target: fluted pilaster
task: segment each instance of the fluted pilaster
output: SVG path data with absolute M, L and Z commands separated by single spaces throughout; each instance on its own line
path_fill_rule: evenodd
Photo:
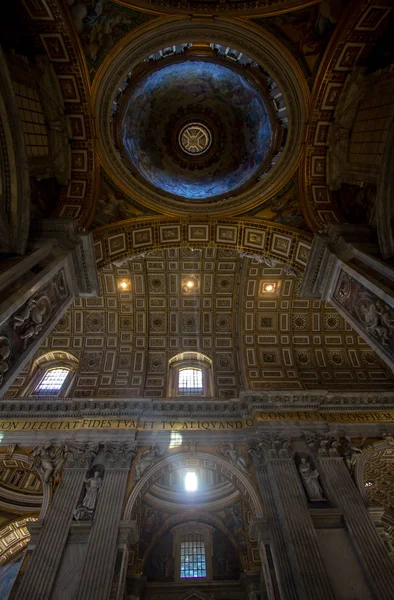
M 270 546 L 276 574 L 277 581 L 282 600 L 298 600 L 298 596 L 291 563 L 287 551 L 287 545 L 285 537 L 285 533 L 280 524 L 270 483 L 266 465 L 256 466 L 256 472 L 259 488 L 263 499 L 264 511 L 268 523 L 270 538 Z M 261 556 L 262 562 L 267 559 L 265 556 Z
M 79 443 L 65 446 L 65 454 L 66 466 L 59 486 L 56 490 L 52 504 L 45 519 L 38 542 L 16 596 L 16 600 L 49 600 L 69 532 L 74 510 L 80 494 L 86 470 L 97 451 L 97 445 Z
M 393 599 L 394 581 L 394 566 L 386 549 L 373 524 L 363 500 L 350 475 L 342 458 L 338 457 L 319 458 L 320 465 L 319 469 L 324 477 L 326 489 L 330 499 L 338 505 L 343 511 L 346 526 L 353 543 L 357 549 L 357 553 L 363 567 L 364 573 L 374 597 L 380 600 L 389 600 Z
M 81 577 L 80 585 L 77 596 L 77 600 L 105 600 L 109 598 L 115 565 L 117 548 L 117 544 L 121 514 L 131 462 L 135 455 L 135 447 L 118 446 L 112 445 L 106 448 L 106 469 L 89 539 L 86 558 Z
M 56 492 L 54 498 L 40 535 L 37 546 L 33 552 L 32 557 L 17 594 L 16 600 L 50 600 L 51 592 L 66 542 L 75 506 L 79 496 L 85 473 L 85 469 L 74 469 L 64 471 L 61 482 Z
M 309 511 L 304 491 L 293 460 L 277 458 L 279 459 L 269 459 L 267 465 L 269 479 L 271 483 L 274 500 L 280 521 L 283 535 L 291 562 L 296 568 L 296 580 L 299 599 L 306 600 L 334 600 L 335 596 L 319 551 L 316 533 Z

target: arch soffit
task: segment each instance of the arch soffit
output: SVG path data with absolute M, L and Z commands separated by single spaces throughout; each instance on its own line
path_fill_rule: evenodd
M 327 159 L 326 159 L 329 141 L 329 127 L 334 118 L 335 110 L 341 95 L 347 77 L 365 51 L 369 51 L 379 36 L 392 7 L 392 0 L 380 0 L 379 7 L 371 6 L 369 0 L 361 0 L 350 3 L 340 23 L 335 29 L 321 62 L 312 90 L 310 114 L 307 125 L 305 140 L 305 151 L 301 165 L 299 182 L 301 207 L 305 220 L 312 231 L 317 231 L 331 222 L 343 221 L 342 216 L 335 200 L 328 187 L 326 177 Z
M 99 166 L 95 150 L 95 130 L 93 119 L 89 77 L 85 57 L 67 8 L 63 9 L 59 0 L 47 0 L 43 3 L 39 3 L 39 8 L 35 8 L 33 3 L 22 3 L 29 25 L 40 39 L 47 56 L 54 69 L 58 81 L 60 93 L 65 100 L 64 111 L 65 115 L 81 114 L 84 125 L 84 139 L 80 138 L 79 123 L 75 118 L 70 120 L 72 137 L 76 137 L 71 142 L 72 164 L 70 184 L 62 187 L 60 196 L 52 216 L 75 219 L 81 226 L 87 228 L 93 219 L 99 188 Z M 50 22 L 50 30 L 47 29 Z
M 361 454 L 355 466 L 354 477 L 356 484 L 363 498 L 367 501 L 367 496 L 364 479 L 364 474 L 366 466 L 369 462 L 369 461 L 380 458 L 384 455 L 386 450 L 389 450 L 391 460 L 394 462 L 394 442 L 390 443 L 385 440 L 381 440 L 372 444 L 372 445 L 366 448 Z
M 192 514 L 190 511 L 184 510 L 180 513 L 173 515 L 166 519 L 154 536 L 144 555 L 143 566 L 145 565 L 150 553 L 159 539 L 166 533 L 175 527 L 191 521 L 196 521 L 200 524 L 206 524 L 211 525 L 225 535 L 229 540 L 240 559 L 242 565 L 242 556 L 239 550 L 239 547 L 234 537 L 231 532 L 223 523 L 220 518 L 204 509 L 197 512 L 194 510 Z
M 247 219 L 197 220 L 155 217 L 126 220 L 99 228 L 94 231 L 94 241 L 98 268 L 155 250 L 180 247 L 204 248 L 208 246 L 232 250 L 258 256 L 264 256 L 291 266 L 299 272 L 303 272 L 307 264 L 313 236 L 309 233 L 266 221 Z
M 169 215 L 179 215 L 190 214 L 190 204 L 167 198 L 164 205 L 162 196 L 135 178 L 121 160 L 112 142 L 110 118 L 113 96 L 126 75 L 146 57 L 171 43 L 194 42 L 216 42 L 239 49 L 265 68 L 279 86 L 288 108 L 289 126 L 287 141 L 283 152 L 277 163 L 264 178 L 251 188 L 226 200 L 193 204 L 193 214 L 233 215 L 242 213 L 260 204 L 279 191 L 294 174 L 301 160 L 304 137 L 304 125 L 307 119 L 310 93 L 304 74 L 290 51 L 272 34 L 260 26 L 242 20 L 219 17 L 211 21 L 176 16 L 171 18 L 161 17 L 150 21 L 133 30 L 119 41 L 105 59 L 96 73 L 92 86 L 92 96 L 96 119 L 100 126 L 98 130 L 98 148 L 101 164 L 110 177 L 125 194 L 131 194 L 144 205 Z
M 51 498 L 51 490 L 50 485 L 44 482 L 42 477 L 40 473 L 36 470 L 33 471 L 40 480 L 41 480 L 43 493 L 42 496 L 43 500 L 42 501 L 41 510 L 39 516 L 40 520 L 44 519 L 45 516 L 50 504 Z M 26 465 L 26 470 L 31 470 L 31 464 L 29 459 L 26 455 L 18 453 L 14 453 L 11 458 L 6 452 L 0 452 L 0 461 L 4 461 L 17 460 Z
M 260 516 L 264 513 L 261 501 L 249 478 L 238 469 L 220 457 L 211 454 L 198 452 L 193 454 L 193 458 L 202 460 L 202 462 L 207 461 L 211 464 L 214 463 L 219 467 L 221 475 L 232 482 L 249 505 L 254 516 Z M 184 453 L 171 456 L 157 462 L 135 485 L 130 494 L 125 507 L 123 520 L 131 520 L 132 511 L 137 501 L 143 498 L 145 494 L 163 474 L 163 469 L 169 465 L 185 459 L 189 454 Z

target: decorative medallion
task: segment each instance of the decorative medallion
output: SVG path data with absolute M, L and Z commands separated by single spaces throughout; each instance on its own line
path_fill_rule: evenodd
M 194 122 L 186 125 L 180 131 L 178 138 L 179 144 L 182 150 L 186 153 L 193 156 L 205 153 L 211 145 L 212 141 L 212 136 L 210 130 L 202 122 Z

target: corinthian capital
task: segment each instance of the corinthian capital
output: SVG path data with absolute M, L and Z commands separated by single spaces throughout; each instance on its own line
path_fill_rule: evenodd
M 318 432 L 319 433 L 312 432 L 314 433 L 304 433 L 305 440 L 312 454 L 318 457 L 334 457 L 340 455 L 338 449 L 341 445 L 338 435 L 332 433 L 328 433 Z
M 127 468 L 130 466 L 136 455 L 138 448 L 137 442 L 127 443 L 105 442 L 104 445 L 104 463 L 107 468 Z
M 269 435 L 259 438 L 258 442 L 249 446 L 248 450 L 255 464 L 264 459 L 291 458 L 292 452 L 292 441 L 290 437 L 282 434 L 273 432 Z
M 66 464 L 66 468 L 73 469 L 88 469 L 93 459 L 96 457 L 99 447 L 99 443 L 67 442 L 65 446 Z

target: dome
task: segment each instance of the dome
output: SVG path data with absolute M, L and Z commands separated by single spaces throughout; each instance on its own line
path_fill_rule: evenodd
M 93 90 L 101 166 L 121 191 L 139 204 L 157 212 L 169 215 L 222 215 L 241 214 L 261 204 L 279 190 L 292 177 L 301 157 L 307 91 L 300 73 L 294 73 L 292 56 L 267 32 L 264 38 L 250 29 L 238 31 L 237 48 L 232 45 L 234 38 L 231 24 L 219 22 L 209 23 L 203 30 L 193 22 L 181 20 L 160 25 L 157 30 L 141 29 L 113 49 L 113 60 L 103 63 L 94 81 Z M 169 34 L 174 37 L 174 44 L 167 44 Z M 289 58 L 288 62 L 283 63 L 283 53 Z
M 263 93 L 242 72 L 214 61 L 190 59 L 156 68 L 140 79 L 128 92 L 122 113 L 121 130 L 121 140 L 123 155 L 136 175 L 160 192 L 189 201 L 210 200 L 229 195 L 256 179 L 267 166 L 272 158 L 272 126 Z

